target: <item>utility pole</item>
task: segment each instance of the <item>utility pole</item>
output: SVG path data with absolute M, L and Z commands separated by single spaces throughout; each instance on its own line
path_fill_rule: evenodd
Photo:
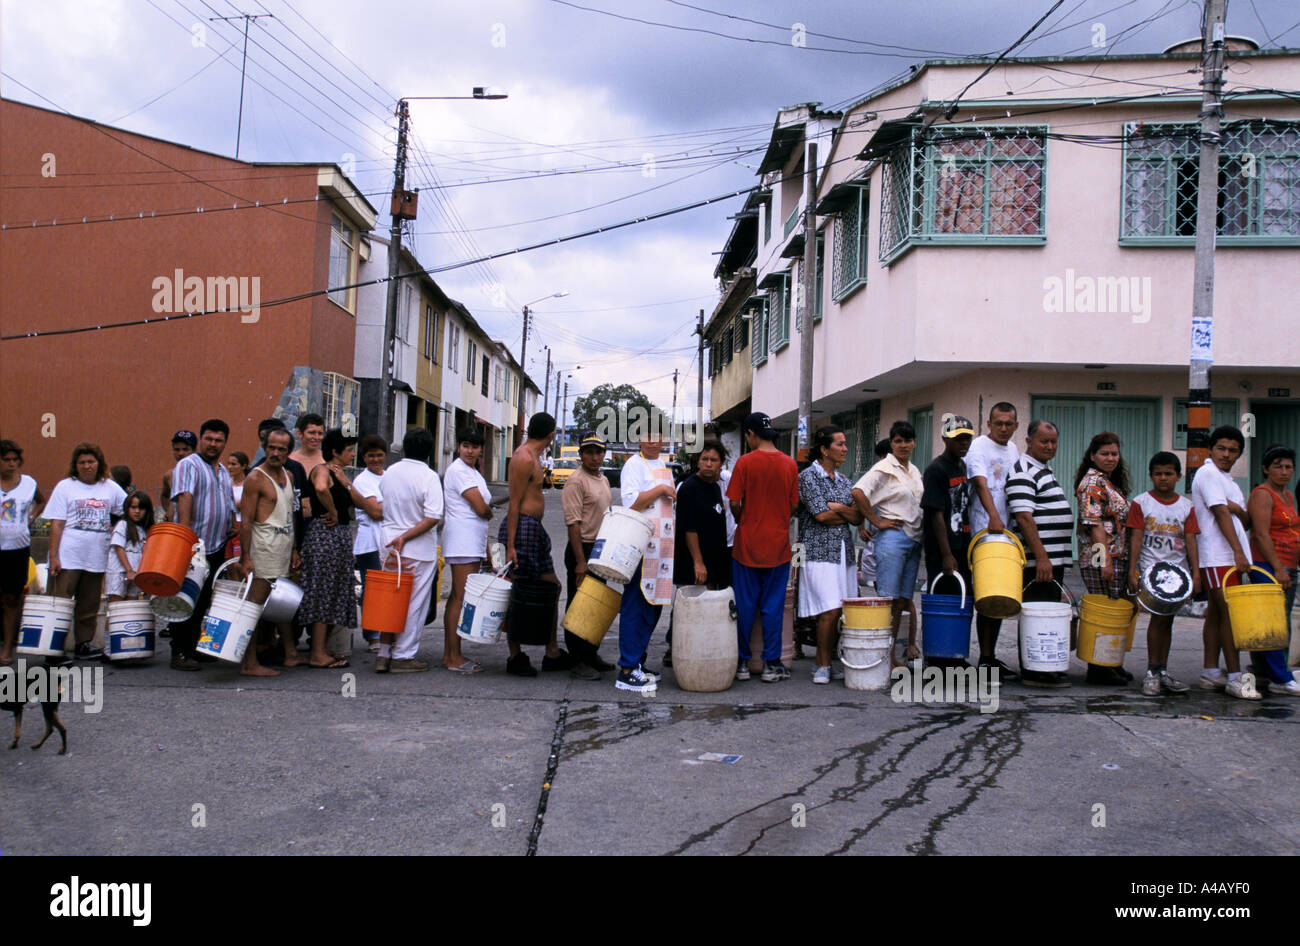
M 235 158 L 239 158 L 242 128 L 242 108 L 244 96 L 244 88 L 246 69 L 248 34 L 248 29 L 250 21 L 260 18 L 276 18 L 271 13 L 253 14 L 255 15 L 241 14 L 236 16 L 216 17 L 210 17 L 208 21 L 227 21 L 239 19 L 244 19 L 243 55 L 241 66 L 241 84 L 237 125 L 237 138 Z
M 526 303 L 523 307 L 523 329 L 520 358 L 521 376 L 521 384 L 518 399 L 518 415 L 514 439 L 514 447 L 516 448 L 522 443 L 522 439 L 525 421 L 522 379 L 522 375 L 526 373 L 526 357 L 530 312 L 529 307 Z
M 673 374 L 673 385 L 672 408 L 670 417 L 669 432 L 670 441 L 669 439 L 670 454 L 675 455 L 674 442 L 672 438 L 675 430 L 675 426 L 677 395 L 677 387 L 679 370 L 675 368 Z
M 567 437 L 565 421 L 565 415 L 567 415 L 567 397 L 568 379 L 566 378 L 564 385 L 563 406 L 560 423 L 560 438 L 562 447 L 567 445 Z
M 1184 491 L 1190 494 L 1195 473 L 1208 460 L 1210 427 L 1212 418 L 1211 380 L 1215 260 L 1222 109 L 1222 77 L 1225 54 L 1226 0 L 1206 0 L 1204 7 L 1202 65 L 1203 100 L 1200 115 L 1200 153 L 1188 396 L 1187 431 L 1187 468 Z
M 381 347 L 381 380 L 378 434 L 388 440 L 394 439 L 393 401 L 394 343 L 397 314 L 401 244 L 401 224 L 404 217 L 401 211 L 405 189 L 405 175 L 409 121 L 409 109 L 407 99 L 401 99 L 397 104 L 398 130 L 393 195 L 393 203 L 388 252 L 388 275 L 383 343 Z
M 551 351 L 548 345 L 543 347 L 547 354 L 547 359 L 542 406 L 542 410 L 546 411 L 550 404 L 549 393 L 549 388 L 551 373 Z
M 702 443 L 703 435 L 704 400 L 703 395 L 704 369 L 704 310 L 700 308 L 696 332 L 698 336 L 697 360 L 698 364 L 697 397 L 697 436 L 692 439 Z
M 801 460 L 807 458 L 810 445 L 810 424 L 812 393 L 812 376 L 814 360 L 814 330 L 813 317 L 815 297 L 816 247 L 815 212 L 816 196 L 817 142 L 810 142 L 808 148 L 808 155 L 806 167 L 804 229 L 805 241 L 803 262 L 800 322 L 801 330 L 799 373 L 799 396 L 797 446 L 796 457 Z

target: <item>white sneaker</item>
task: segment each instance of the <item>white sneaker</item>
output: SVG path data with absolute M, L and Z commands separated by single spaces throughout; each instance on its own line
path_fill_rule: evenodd
M 1148 670 L 1143 680 L 1142 689 L 1143 694 L 1147 696 L 1159 696 L 1161 692 L 1161 679 L 1159 675 Z
M 1290 696 L 1300 696 L 1300 681 L 1293 679 L 1285 684 L 1280 684 L 1273 682 L 1269 682 L 1269 695 Z
M 1198 679 L 1198 685 L 1201 689 L 1218 690 L 1224 689 L 1228 683 L 1226 675 L 1222 673 L 1212 676 L 1202 672 Z
M 1248 672 L 1243 672 L 1236 680 L 1228 682 L 1225 690 L 1226 694 L 1240 699 L 1253 700 L 1259 700 L 1263 698 L 1256 688 L 1254 675 Z
M 811 681 L 815 684 L 829 684 L 831 679 L 831 668 L 828 666 L 819 666 L 814 669 Z
M 646 694 L 655 693 L 657 689 L 657 683 L 649 678 L 637 667 L 630 670 L 622 669 L 615 682 L 616 689 L 624 690 Z

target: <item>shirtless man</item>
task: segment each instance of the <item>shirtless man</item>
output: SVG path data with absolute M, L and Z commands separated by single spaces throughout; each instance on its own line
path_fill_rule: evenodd
M 309 413 L 299 416 L 295 424 L 299 437 L 300 447 L 289 455 L 291 459 L 301 464 L 308 477 L 315 467 L 324 463 L 321 447 L 325 432 L 324 418 L 320 414 Z
M 287 430 L 280 428 L 268 432 L 265 445 L 266 456 L 262 464 L 252 470 L 246 478 L 240 507 L 241 519 L 240 539 L 242 551 L 238 568 L 242 573 L 254 575 L 248 599 L 262 604 L 271 593 L 271 580 L 287 576 L 299 563 L 299 555 L 295 547 L 295 530 L 293 514 L 293 481 L 284 467 L 294 440 Z M 276 676 L 278 671 L 261 665 L 257 658 L 256 635 L 245 652 L 241 673 L 252 676 Z M 284 666 L 293 667 L 307 662 L 299 655 L 290 627 L 286 624 L 279 627 L 284 650 Z
M 498 541 L 505 544 L 507 561 L 514 566 L 514 577 L 559 583 L 551 556 L 551 541 L 543 526 L 544 500 L 541 490 L 544 471 L 540 458 L 555 437 L 556 421 L 550 414 L 536 413 L 530 418 L 526 440 L 513 452 L 508 470 L 509 496 L 508 513 L 499 530 Z M 570 656 L 558 647 L 556 625 L 553 618 L 542 666 L 543 671 L 569 670 Z M 537 672 L 515 642 L 510 640 L 507 673 L 528 677 L 536 676 Z
M 194 452 L 197 448 L 198 441 L 196 436 L 191 430 L 183 429 L 177 431 L 172 438 L 171 446 L 175 462 L 179 463 L 184 457 Z M 175 466 L 165 472 L 162 478 L 161 500 L 163 508 L 163 513 L 165 521 L 174 521 L 174 504 L 172 498 L 172 481 Z

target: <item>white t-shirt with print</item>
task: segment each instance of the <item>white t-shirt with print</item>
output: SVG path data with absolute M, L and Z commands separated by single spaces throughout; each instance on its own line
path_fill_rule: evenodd
M 19 481 L 11 491 L 0 488 L 0 550 L 15 550 L 30 547 L 31 541 L 29 515 L 38 488 L 34 477 L 25 474 L 20 476 Z
M 968 479 L 973 480 L 977 476 L 984 476 L 996 509 L 1005 527 L 1009 524 L 1006 494 L 1006 482 L 1019 455 L 1017 447 L 1011 442 L 1000 446 L 986 435 L 981 435 L 973 441 L 965 458 Z M 972 535 L 988 528 L 989 516 L 980 500 L 978 492 L 972 484 L 970 515 L 970 525 Z
M 116 524 L 111 535 L 110 544 L 110 550 L 105 571 L 108 576 L 120 575 L 124 576 L 125 572 L 115 550 L 120 547 L 124 550 L 130 567 L 134 570 L 138 570 L 143 552 L 145 537 L 143 528 L 137 524 L 137 541 L 133 543 L 128 541 L 127 534 L 127 519 L 122 519 Z
M 126 495 L 120 486 L 110 479 L 88 485 L 78 479 L 65 478 L 55 486 L 44 512 L 44 519 L 65 522 L 58 555 L 62 568 L 103 573 L 106 567 L 112 528 L 111 516 L 122 514 Z
M 380 550 L 382 535 L 383 519 L 371 519 L 361 507 L 357 505 L 356 512 L 358 525 L 354 541 L 353 552 L 355 557 Z M 352 482 L 353 486 L 363 498 L 373 498 L 382 501 L 382 477 L 372 473 L 368 468 L 359 472 Z

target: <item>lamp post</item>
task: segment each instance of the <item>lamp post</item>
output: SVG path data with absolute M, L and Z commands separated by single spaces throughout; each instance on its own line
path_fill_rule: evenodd
M 408 102 L 418 100 L 499 100 L 509 97 L 504 93 L 490 93 L 483 87 L 473 87 L 471 96 L 416 96 L 399 99 L 397 105 L 398 131 L 392 199 L 390 237 L 388 251 L 388 274 L 384 331 L 381 348 L 380 401 L 378 413 L 377 432 L 386 439 L 392 439 L 394 432 L 393 402 L 394 350 L 398 293 L 397 288 L 401 250 L 401 224 L 404 219 L 416 219 L 417 194 L 405 190 L 405 177 L 409 115 Z

